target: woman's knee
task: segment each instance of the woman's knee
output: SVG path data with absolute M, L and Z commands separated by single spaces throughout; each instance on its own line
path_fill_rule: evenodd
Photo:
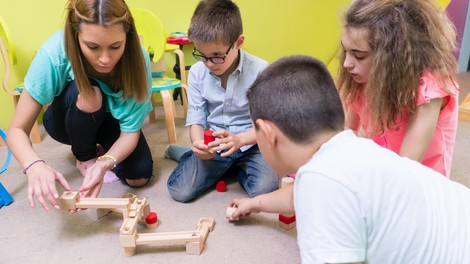
M 93 90 L 92 94 L 91 92 L 86 98 L 82 94 L 78 94 L 76 104 L 77 108 L 84 112 L 91 113 L 95 112 L 101 109 L 103 101 L 103 96 L 99 87 L 95 86 L 92 86 Z
M 148 183 L 149 179 L 150 178 L 141 178 L 139 179 L 126 179 L 127 184 L 131 187 L 142 187 L 146 185 Z

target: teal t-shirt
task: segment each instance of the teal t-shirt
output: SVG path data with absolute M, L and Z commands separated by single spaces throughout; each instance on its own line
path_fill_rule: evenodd
M 24 81 L 25 88 L 32 97 L 38 102 L 43 105 L 51 103 L 64 89 L 68 82 L 74 80 L 74 75 L 71 65 L 64 48 L 64 31 L 62 30 L 53 34 L 40 48 L 36 54 L 30 66 Z M 152 109 L 152 105 L 150 101 L 151 92 L 151 78 L 150 59 L 148 54 L 143 48 L 143 53 L 147 71 L 148 81 L 148 96 L 146 100 L 140 103 L 131 98 L 125 99 L 122 96 L 122 91 L 114 92 L 104 83 L 97 80 L 103 94 L 106 94 L 107 111 L 111 113 L 113 117 L 119 120 L 121 132 L 135 132 L 141 129 L 144 121 L 148 114 Z

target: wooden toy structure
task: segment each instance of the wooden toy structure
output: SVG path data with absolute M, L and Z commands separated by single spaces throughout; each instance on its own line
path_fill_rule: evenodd
M 279 225 L 283 228 L 288 230 L 294 228 L 296 225 L 296 220 L 295 215 L 287 215 L 279 214 Z M 294 178 L 293 178 L 289 176 L 285 176 L 287 177 L 283 177 L 281 180 L 280 188 L 284 188 L 290 185 L 293 185 L 294 183 Z
M 228 207 L 226 211 L 226 216 L 229 220 L 231 218 L 233 213 L 237 208 L 238 207 Z M 234 221 L 238 221 L 239 219 L 238 217 L 233 219 Z
M 141 200 L 132 194 L 127 194 L 122 198 L 80 198 L 78 192 L 67 191 L 63 193 L 59 199 L 60 209 L 73 210 L 84 208 L 96 208 L 98 218 L 104 216 L 111 212 L 118 212 L 123 214 L 123 222 L 120 229 L 120 243 L 124 250 L 126 256 L 131 256 L 135 254 L 137 245 L 169 245 L 182 244 L 186 245 L 186 252 L 189 254 L 201 254 L 204 244 L 209 232 L 213 230 L 215 223 L 214 218 L 200 218 L 195 231 L 172 232 L 152 233 L 137 233 L 137 223 L 146 219 L 146 225 L 148 229 L 154 229 L 157 225 L 156 221 L 148 221 L 149 217 L 156 220 L 156 214 L 150 211 L 150 207 L 146 198 Z

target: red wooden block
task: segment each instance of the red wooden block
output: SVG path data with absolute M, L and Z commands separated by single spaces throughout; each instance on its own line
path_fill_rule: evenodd
M 219 181 L 216 185 L 216 190 L 219 192 L 225 192 L 226 190 L 226 183 L 223 181 Z
M 158 219 L 157 214 L 154 212 L 150 212 L 148 216 L 146 218 L 146 223 L 149 224 L 153 224 L 157 223 Z
M 296 219 L 295 215 L 290 216 L 286 216 L 282 214 L 279 214 L 279 221 L 283 222 L 284 224 L 288 224 L 287 225 L 292 223 L 296 221 Z
M 215 140 L 215 137 L 211 134 L 215 131 L 210 130 L 206 130 L 204 133 L 204 144 L 207 145 L 211 142 Z

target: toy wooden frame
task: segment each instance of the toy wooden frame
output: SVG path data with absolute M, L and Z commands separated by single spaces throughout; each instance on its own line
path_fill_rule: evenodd
M 215 223 L 214 218 L 200 218 L 195 231 L 170 232 L 154 233 L 137 233 L 137 223 L 144 220 L 150 213 L 150 207 L 146 197 L 141 200 L 132 194 L 127 194 L 122 198 L 80 198 L 78 192 L 67 191 L 60 196 L 58 201 L 61 209 L 70 210 L 89 208 L 96 208 L 98 218 L 102 217 L 111 212 L 118 212 L 123 214 L 123 222 L 120 229 L 120 242 L 126 256 L 131 256 L 135 254 L 137 245 L 165 245 L 186 244 L 186 253 L 200 255 L 203 249 L 205 241 L 209 233 L 213 230 Z M 147 224 L 148 229 L 156 228 L 156 224 Z

